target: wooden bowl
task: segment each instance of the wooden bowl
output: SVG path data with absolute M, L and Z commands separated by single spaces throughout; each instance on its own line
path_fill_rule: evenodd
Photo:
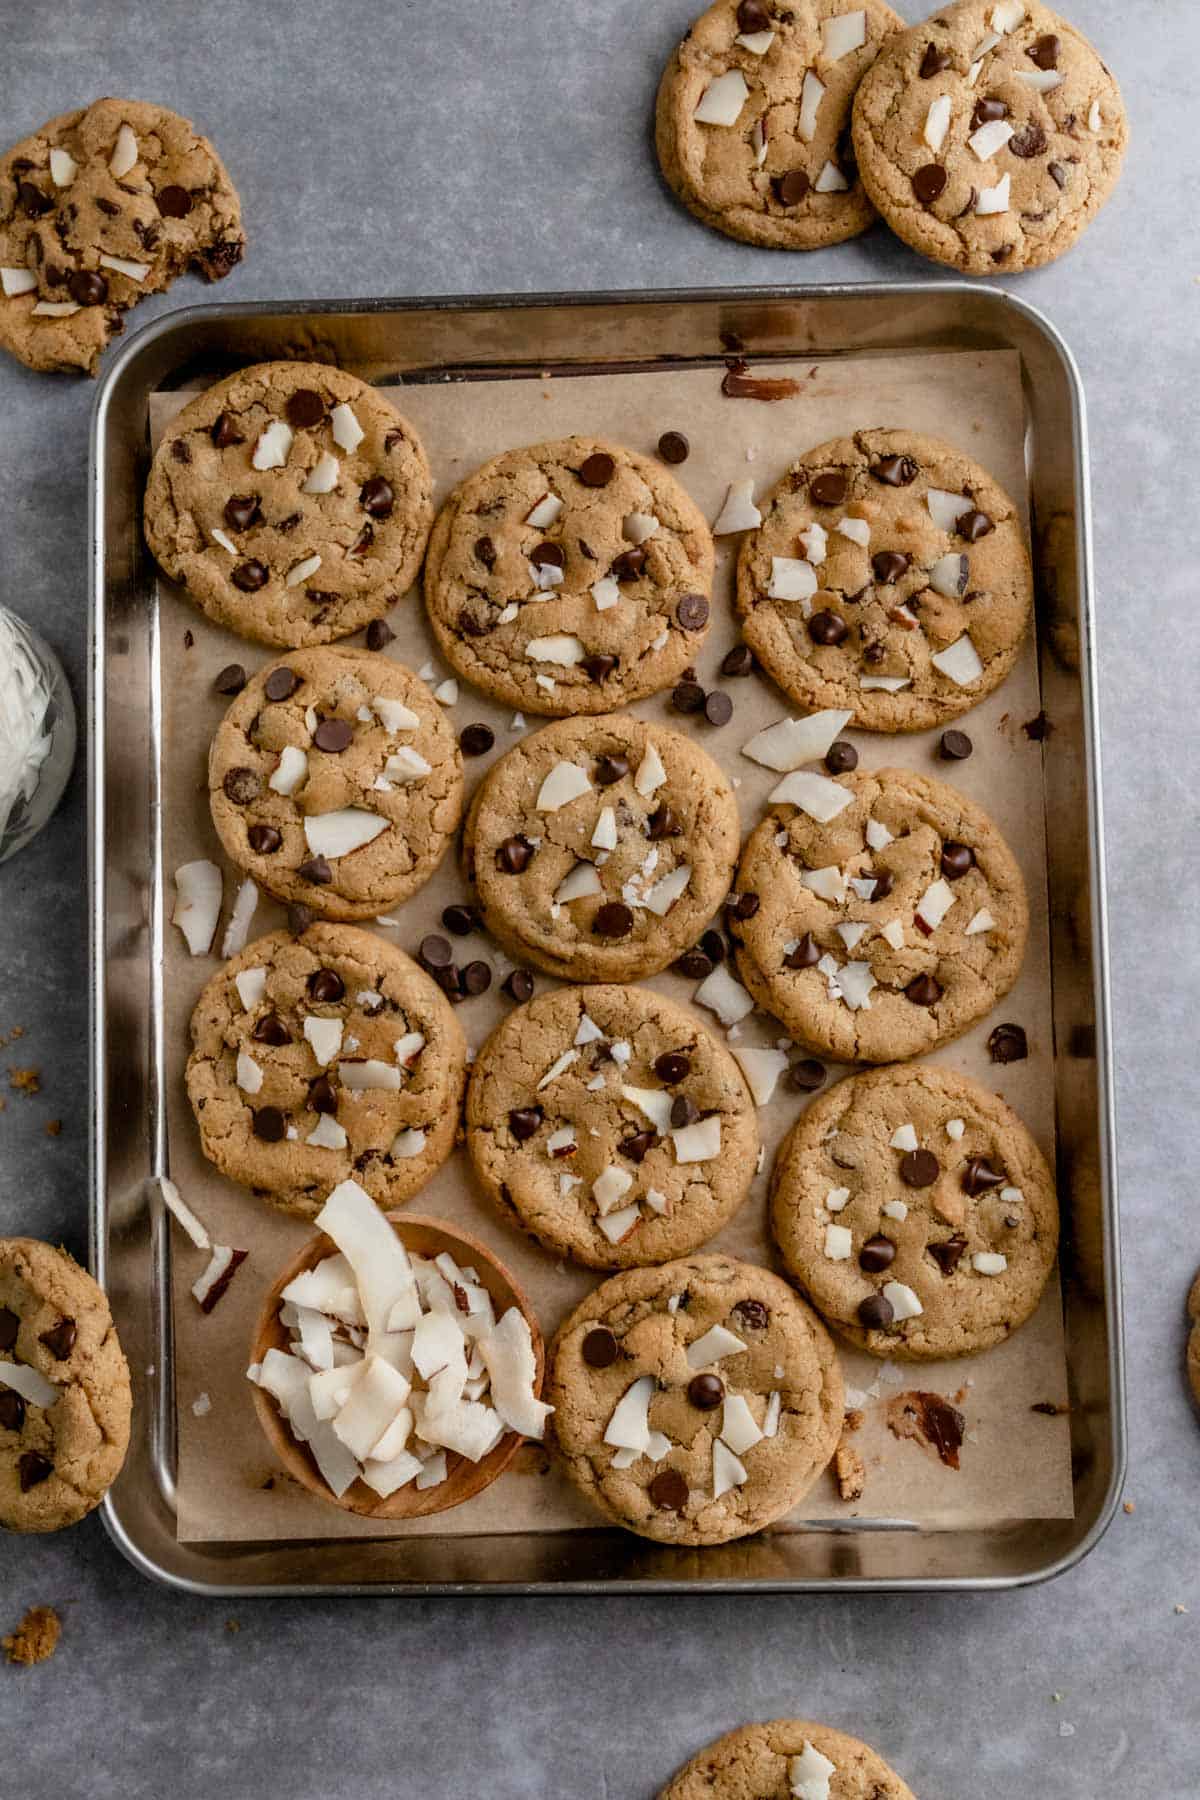
M 390 1521 L 428 1516 L 451 1509 L 483 1491 L 505 1470 L 524 1441 L 519 1433 L 509 1431 L 479 1463 L 447 1451 L 447 1479 L 421 1491 L 412 1482 L 383 1499 L 359 1479 L 338 1500 L 325 1483 L 307 1447 L 294 1439 L 273 1398 L 256 1386 L 252 1396 L 260 1423 L 272 1449 L 290 1476 L 319 1499 L 360 1516 Z M 497 1319 L 511 1306 L 518 1306 L 530 1329 L 535 1359 L 535 1393 L 540 1395 L 544 1377 L 545 1349 L 539 1325 L 530 1301 L 507 1270 L 477 1238 L 438 1219 L 406 1213 L 387 1216 L 407 1251 L 431 1259 L 447 1251 L 458 1265 L 474 1267 L 495 1308 Z M 337 1251 L 337 1246 L 322 1233 L 312 1238 L 282 1271 L 266 1299 L 252 1341 L 251 1362 L 261 1362 L 268 1349 L 290 1350 L 290 1337 L 278 1318 L 282 1292 L 298 1275 Z

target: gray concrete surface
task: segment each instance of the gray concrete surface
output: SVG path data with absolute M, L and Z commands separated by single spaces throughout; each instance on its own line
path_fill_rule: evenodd
M 0 1666 L 0 1793 L 30 1800 L 287 1795 L 290 1800 L 477 1795 L 644 1800 L 691 1751 L 741 1719 L 804 1712 L 856 1730 L 888 1752 L 922 1800 L 1076 1800 L 1113 1792 L 1132 1800 L 1200 1794 L 1195 1668 L 1200 1607 L 1196 1560 L 1200 1436 L 1179 1375 L 1184 1289 L 1200 1251 L 1194 1144 L 1200 1092 L 1191 1036 L 1200 1001 L 1194 838 L 1197 816 L 1195 551 L 1198 256 L 1193 152 L 1200 12 L 1190 0 L 1076 0 L 1074 15 L 1118 71 L 1134 120 L 1134 145 L 1120 193 L 1072 256 L 1018 284 L 1061 327 L 1083 365 L 1092 422 L 1131 1393 L 1133 1516 L 1121 1514 L 1090 1561 L 1050 1587 L 993 1596 L 443 1603 L 206 1603 L 172 1597 L 131 1574 L 94 1521 L 53 1541 L 0 1541 L 0 1631 L 32 1603 L 53 1602 L 66 1622 L 57 1660 L 28 1674 Z M 58 0 L 54 7 L 0 6 L 0 137 L 11 141 L 56 112 L 106 91 L 160 99 L 195 118 L 222 148 L 244 198 L 251 254 L 219 296 L 234 298 L 939 277 L 885 233 L 806 259 L 755 252 L 706 233 L 659 186 L 647 126 L 659 66 L 689 19 L 693 0 L 443 0 L 439 3 Z M 44 1092 L 0 1113 L 0 1226 L 85 1246 L 86 1075 L 85 805 L 81 777 L 39 844 L 0 872 L 0 1025 L 27 1024 L 21 1058 L 44 1070 Z M 36 377 L 6 362 L 0 368 L 0 594 L 55 642 L 79 687 L 85 638 L 87 384 Z M 189 282 L 166 305 L 202 298 Z

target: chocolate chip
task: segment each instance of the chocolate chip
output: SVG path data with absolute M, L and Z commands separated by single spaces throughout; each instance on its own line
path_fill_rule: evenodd
M 296 936 L 300 936 L 312 925 L 314 916 L 311 908 L 300 902 L 290 902 L 287 909 L 288 929 Z
M 309 428 L 317 425 L 325 418 L 326 404 L 322 396 L 312 389 L 300 388 L 290 395 L 286 403 L 285 410 L 288 423 L 297 429 Z
M 333 1004 L 345 998 L 345 985 L 340 975 L 334 970 L 324 967 L 313 972 L 309 977 L 307 983 L 307 991 L 314 1002 L 322 1004 Z
M 871 642 L 864 643 L 862 654 L 864 661 L 871 665 L 881 663 L 884 659 L 886 653 L 883 643 Z
M 640 1165 L 649 1151 L 658 1143 L 657 1133 L 651 1129 L 645 1129 L 619 1142 L 617 1147 L 620 1154 Z
M 483 756 L 493 748 L 495 741 L 494 731 L 484 723 L 477 722 L 465 726 L 460 735 L 460 746 L 464 755 L 471 757 Z
M 226 523 L 232 530 L 242 531 L 247 529 L 261 517 L 259 495 L 247 496 L 231 496 L 225 503 L 223 515 Z
M 250 849 L 257 855 L 274 855 L 282 845 L 282 836 L 278 829 L 268 824 L 258 823 L 249 827 L 247 838 Z
M 676 972 L 690 979 L 701 980 L 711 974 L 714 964 L 701 948 L 694 947 L 681 955 L 672 966 Z
M 565 553 L 561 546 L 550 542 L 544 542 L 529 553 L 529 561 L 536 567 L 548 566 L 563 569 L 565 565 Z
M 849 634 L 849 628 L 841 615 L 826 609 L 822 609 L 813 614 L 807 625 L 808 633 L 813 642 L 822 646 L 835 646 L 843 642 Z
M 728 678 L 736 678 L 748 676 L 752 673 L 754 666 L 754 656 L 748 645 L 742 644 L 735 647 L 728 652 L 722 661 L 721 668 L 722 675 Z
M 930 1007 L 936 1004 L 942 997 L 944 991 L 936 979 L 927 974 L 922 974 L 913 979 L 904 990 L 906 998 L 915 1005 Z
M 740 0 L 737 15 L 738 31 L 751 36 L 772 28 L 771 15 L 766 5 L 762 4 L 762 0 Z
M 1061 41 L 1056 34 L 1046 34 L 1039 37 L 1027 53 L 1038 68 L 1048 71 L 1056 69 L 1061 49 Z
M 218 672 L 213 684 L 216 692 L 225 695 L 236 695 L 245 687 L 247 679 L 246 671 L 240 663 L 228 664 Z
M 696 1374 L 689 1382 L 687 1389 L 687 1397 L 692 1406 L 702 1411 L 711 1411 L 721 1404 L 725 1396 L 724 1384 L 718 1375 L 710 1373 Z
M 339 718 L 322 718 L 313 734 L 313 744 L 316 749 L 329 754 L 340 754 L 350 746 L 354 738 L 354 730 L 349 721 Z
M 734 711 L 732 699 L 721 690 L 715 690 L 707 695 L 704 708 L 705 716 L 709 724 L 715 727 L 722 727 L 730 721 Z
M 679 683 L 672 692 L 671 703 L 674 711 L 687 715 L 697 713 L 704 709 L 706 697 L 704 690 L 697 682 L 685 680 Z
M 866 1273 L 880 1273 L 890 1267 L 895 1258 L 896 1247 L 892 1240 L 881 1234 L 876 1234 L 865 1240 L 859 1254 L 859 1265 Z
M 451 965 L 453 956 L 452 948 L 448 940 L 437 934 L 429 934 L 422 939 L 419 947 L 417 960 L 430 972 Z
M 995 1170 L 986 1158 L 977 1156 L 969 1159 L 961 1175 L 961 1184 L 963 1191 L 972 1197 L 976 1197 L 1005 1183 L 1007 1178 L 1004 1172 Z
M 285 1023 L 277 1013 L 271 1012 L 265 1014 L 255 1022 L 251 1034 L 254 1041 L 274 1047 L 282 1047 L 292 1042 L 291 1035 Z
M 656 1059 L 653 1066 L 655 1074 L 667 1085 L 676 1085 L 687 1077 L 691 1066 L 689 1057 L 681 1052 L 663 1052 Z
M 942 760 L 953 761 L 966 760 L 972 754 L 973 746 L 972 741 L 966 733 L 952 729 L 943 733 L 939 742 L 939 755 Z
M 517 834 L 504 840 L 496 852 L 496 866 L 501 872 L 519 874 L 526 870 L 534 856 L 534 847 L 525 836 Z
M 385 477 L 377 475 L 370 478 L 365 482 L 360 490 L 359 502 L 362 508 L 373 518 L 386 519 L 392 514 L 395 502 L 395 494 L 392 484 Z
M 894 584 L 907 572 L 909 565 L 908 555 L 892 550 L 884 550 L 874 554 L 872 558 L 872 567 L 877 581 L 884 584 Z
M 812 1092 L 822 1086 L 826 1078 L 827 1070 L 821 1062 L 815 1059 L 802 1059 L 791 1065 L 788 1071 L 787 1080 L 790 1087 L 799 1092 Z
M 15 1433 L 21 1431 L 24 1425 L 26 1414 L 23 1398 L 13 1390 L 0 1387 L 0 1429 Z
M 591 680 L 599 685 L 618 667 L 618 657 L 602 654 L 586 657 L 580 665 Z
M 69 273 L 67 277 L 67 288 L 71 298 L 80 306 L 93 306 L 102 304 L 108 299 L 108 284 L 105 278 L 95 271 L 87 270 L 77 270 Z
M 672 1102 L 669 1116 L 672 1129 L 681 1130 L 697 1122 L 700 1117 L 700 1109 L 687 1095 L 677 1095 Z
M 869 899 L 873 902 L 885 898 L 893 891 L 894 879 L 891 872 L 884 870 L 875 875 L 873 889 Z
M 23 1494 L 46 1481 L 54 1472 L 53 1463 L 36 1451 L 28 1451 L 21 1455 L 18 1462 L 19 1485 Z
M 669 1468 L 657 1472 L 647 1487 L 648 1496 L 653 1505 L 663 1510 L 670 1510 L 680 1514 L 685 1511 L 689 1496 L 689 1489 L 685 1478 L 677 1469 Z
M 833 743 L 826 753 L 824 760 L 825 766 L 832 776 L 852 771 L 858 766 L 859 756 L 856 748 L 847 741 L 839 740 Z
M 464 997 L 461 972 L 455 965 L 451 964 L 431 971 L 432 977 L 440 989 L 456 1004 Z
M 967 1248 L 967 1242 L 965 1238 L 956 1235 L 948 1239 L 930 1243 L 926 1246 L 929 1253 L 945 1276 L 953 1273 Z
M 914 194 L 919 203 L 925 206 L 930 206 L 944 193 L 948 179 L 946 168 L 936 163 L 930 163 L 919 168 L 911 179 Z M 908 459 L 888 458 L 889 462 L 903 461 Z M 890 478 L 876 475 L 877 479 L 890 481 Z M 900 482 L 890 482 L 891 485 L 905 485 Z
M 175 438 L 171 444 L 171 455 L 174 460 L 185 465 L 190 464 L 192 460 L 191 450 L 185 438 Z
M 535 984 L 532 975 L 525 969 L 514 969 L 503 982 L 503 990 L 515 1003 L 524 1004 L 533 996 Z
M 331 1082 L 327 1076 L 321 1074 L 310 1082 L 308 1090 L 308 1104 L 310 1109 L 320 1114 L 335 1115 L 337 1110 L 337 1097 Z
M 647 819 L 647 835 L 652 840 L 659 840 L 679 834 L 683 831 L 683 823 L 669 806 L 664 804 L 655 810 Z
M 177 219 L 186 217 L 193 208 L 193 195 L 185 188 L 177 184 L 168 184 L 158 191 L 155 198 L 158 211 L 163 217 Z
M 265 1142 L 279 1142 L 285 1137 L 286 1124 L 283 1112 L 275 1106 L 265 1106 L 254 1111 L 252 1117 L 252 1127 L 254 1136 Z
M 511 1109 L 508 1116 L 510 1130 L 514 1138 L 519 1142 L 525 1142 L 534 1136 L 542 1122 L 544 1115 L 541 1107 L 534 1107 Z
M 815 504 L 830 507 L 842 505 L 846 496 L 848 485 L 846 475 L 841 471 L 823 471 L 811 478 L 809 489 L 810 497 Z
M 1048 141 L 1044 129 L 1035 121 L 1028 124 L 1009 139 L 1007 148 L 1020 159 L 1031 159 L 1044 154 L 1048 147 Z M 1012 246 L 1007 246 L 1010 252 Z
M 997 1026 L 988 1037 L 987 1046 L 992 1063 L 1003 1065 L 1026 1059 L 1028 1055 L 1027 1034 L 1019 1024 L 1004 1023 Z
M 926 47 L 919 69 L 919 76 L 923 79 L 929 79 L 952 66 L 952 54 L 947 50 L 929 43 Z
M 914 481 L 919 471 L 916 462 L 908 455 L 892 455 L 881 458 L 878 462 L 871 466 L 870 473 L 877 482 L 894 487 L 901 487 L 909 485 Z
M 232 417 L 228 412 L 222 412 L 211 427 L 210 436 L 215 447 L 221 449 L 244 443 L 244 437 L 237 429 Z
M 615 1362 L 618 1354 L 618 1343 L 612 1332 L 602 1327 L 597 1327 L 588 1331 L 582 1340 L 581 1353 L 583 1360 L 588 1366 L 599 1369 L 607 1368 Z
M 756 916 L 761 904 L 758 894 L 747 892 L 731 897 L 727 904 L 727 914 L 731 920 L 744 921 Z
M 714 964 L 718 964 L 724 960 L 726 953 L 725 942 L 720 932 L 714 929 L 710 929 L 703 934 L 700 941 L 700 947 Z
M 894 1308 L 884 1294 L 872 1294 L 865 1298 L 857 1307 L 857 1316 L 861 1324 L 868 1330 L 879 1330 L 888 1328 L 894 1321 Z
M 579 478 L 583 484 L 591 488 L 602 488 L 610 482 L 615 472 L 615 463 L 613 457 L 605 452 L 594 452 L 585 459 L 578 472 Z
M 380 652 L 396 637 L 394 632 L 384 619 L 374 619 L 368 625 L 366 631 L 366 647 L 373 652 Z
M 449 905 L 442 911 L 441 920 L 444 927 L 457 936 L 466 936 L 477 927 L 477 919 L 472 909 L 464 905 Z
M 949 881 L 955 881 L 964 877 L 975 865 L 975 856 L 971 847 L 956 841 L 948 840 L 943 844 L 940 862 L 941 872 Z
M 647 551 L 641 546 L 634 546 L 615 557 L 610 566 L 610 573 L 619 583 L 633 581 L 639 577 L 647 561 Z
M 970 542 L 977 542 L 995 529 L 994 521 L 985 513 L 977 509 L 972 509 L 960 516 L 956 523 L 957 532 Z
M 923 1189 L 932 1186 L 936 1181 L 940 1172 L 940 1165 L 935 1155 L 924 1147 L 904 1153 L 900 1163 L 899 1172 L 902 1179 L 907 1185 L 915 1189 Z
M 811 933 L 805 933 L 794 949 L 785 955 L 784 966 L 790 970 L 797 971 L 813 967 L 820 961 L 822 952 Z
M 976 131 L 986 124 L 1007 118 L 1010 110 L 1008 104 L 1001 99 L 993 97 L 981 97 L 976 102 L 971 116 L 970 129 L 972 133 Z
M 490 536 L 484 535 L 477 539 L 474 545 L 474 555 L 489 571 L 495 566 L 497 553 L 494 543 Z
M 259 591 L 269 580 L 269 571 L 263 563 L 254 558 L 234 566 L 230 578 L 234 585 L 241 591 L 249 593 Z
M 53 209 L 53 201 L 49 198 L 32 182 L 23 180 L 18 183 L 17 192 L 18 201 L 28 216 L 32 218 L 42 217 Z M 120 209 L 112 207 L 114 213 Z M 97 200 L 97 205 L 103 204 Z
M 229 770 L 224 777 L 222 785 L 225 794 L 233 804 L 240 806 L 248 805 L 260 795 L 262 786 L 261 779 L 255 771 L 244 767 L 236 767 Z
M 1061 163 L 1054 161 L 1047 165 L 1048 173 L 1060 189 L 1065 189 L 1068 183 L 1069 177 L 1068 171 Z
M 598 786 L 611 785 L 625 778 L 629 773 L 630 766 L 627 757 L 618 753 L 602 755 L 597 761 L 594 770 L 594 778 Z
M 13 1311 L 6 1307 L 0 1307 L 0 1351 L 8 1351 L 12 1349 L 16 1341 L 20 1323 L 19 1316 Z
M 797 205 L 808 195 L 811 184 L 808 174 L 804 170 L 794 169 L 771 178 L 771 186 L 776 198 L 782 206 L 789 207 Z
M 482 960 L 474 960 L 463 967 L 461 979 L 463 987 L 467 995 L 474 997 L 481 995 L 491 986 L 492 972 L 490 965 Z
M 681 432 L 672 430 L 663 433 L 658 440 L 658 453 L 662 460 L 668 464 L 679 465 L 686 461 L 690 452 L 689 439 Z
M 606 902 L 597 910 L 592 923 L 592 934 L 606 938 L 615 939 L 627 936 L 634 926 L 634 916 L 630 907 L 621 902 Z
M 683 629 L 690 632 L 700 631 L 707 623 L 710 611 L 709 600 L 700 594 L 693 593 L 682 596 L 675 611 L 678 622 Z

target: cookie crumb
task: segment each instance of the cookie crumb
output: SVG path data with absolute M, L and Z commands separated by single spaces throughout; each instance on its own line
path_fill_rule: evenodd
M 45 1123 L 45 1132 L 47 1136 L 54 1137 L 60 1136 L 62 1131 L 62 1121 L 59 1119 L 51 1119 Z
M 40 1071 L 35 1068 L 9 1068 L 10 1087 L 17 1092 L 34 1095 L 40 1091 L 41 1084 Z
M 241 1629 L 240 1622 L 234 1618 L 226 1619 L 224 1628 L 227 1633 L 232 1634 L 239 1634 Z
M 865 1466 L 862 1458 L 852 1446 L 844 1443 L 838 1446 L 834 1458 L 834 1470 L 840 1498 L 847 1503 L 862 1498 L 865 1486 Z
M 853 1433 L 860 1429 L 864 1421 L 864 1412 L 858 1408 L 852 1408 L 844 1411 L 844 1430 L 848 1433 Z
M 1135 1504 L 1132 1500 L 1128 1500 L 1123 1503 L 1123 1510 L 1126 1515 L 1133 1516 L 1136 1510 Z
M 0 1640 L 9 1663 L 20 1666 L 29 1667 L 48 1660 L 56 1653 L 61 1633 L 61 1622 L 54 1608 L 42 1606 L 30 1608 L 14 1631 Z
M 1177 1615 L 1186 1615 L 1189 1610 L 1186 1605 L 1177 1602 L 1174 1607 L 1174 1613 Z

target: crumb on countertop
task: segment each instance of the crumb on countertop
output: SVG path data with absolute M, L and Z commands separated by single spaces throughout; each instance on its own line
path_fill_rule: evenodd
M 62 1128 L 62 1121 L 59 1119 L 51 1119 L 46 1122 L 45 1129 L 46 1136 L 57 1137 L 61 1134 Z
M 39 1606 L 30 1608 L 14 1631 L 0 1640 L 10 1664 L 28 1667 L 45 1661 L 53 1656 L 58 1646 L 61 1630 L 61 1620 L 52 1607 Z
M 1135 1503 L 1131 1500 L 1126 1500 L 1123 1504 L 1123 1510 L 1126 1515 L 1133 1516 L 1136 1510 Z
M 840 1498 L 847 1502 L 861 1499 L 865 1486 L 865 1466 L 862 1458 L 852 1446 L 842 1442 L 834 1453 L 834 1470 Z
M 35 1096 L 40 1090 L 41 1082 L 39 1069 L 33 1068 L 20 1068 L 10 1067 L 8 1072 L 10 1086 L 14 1091 Z

